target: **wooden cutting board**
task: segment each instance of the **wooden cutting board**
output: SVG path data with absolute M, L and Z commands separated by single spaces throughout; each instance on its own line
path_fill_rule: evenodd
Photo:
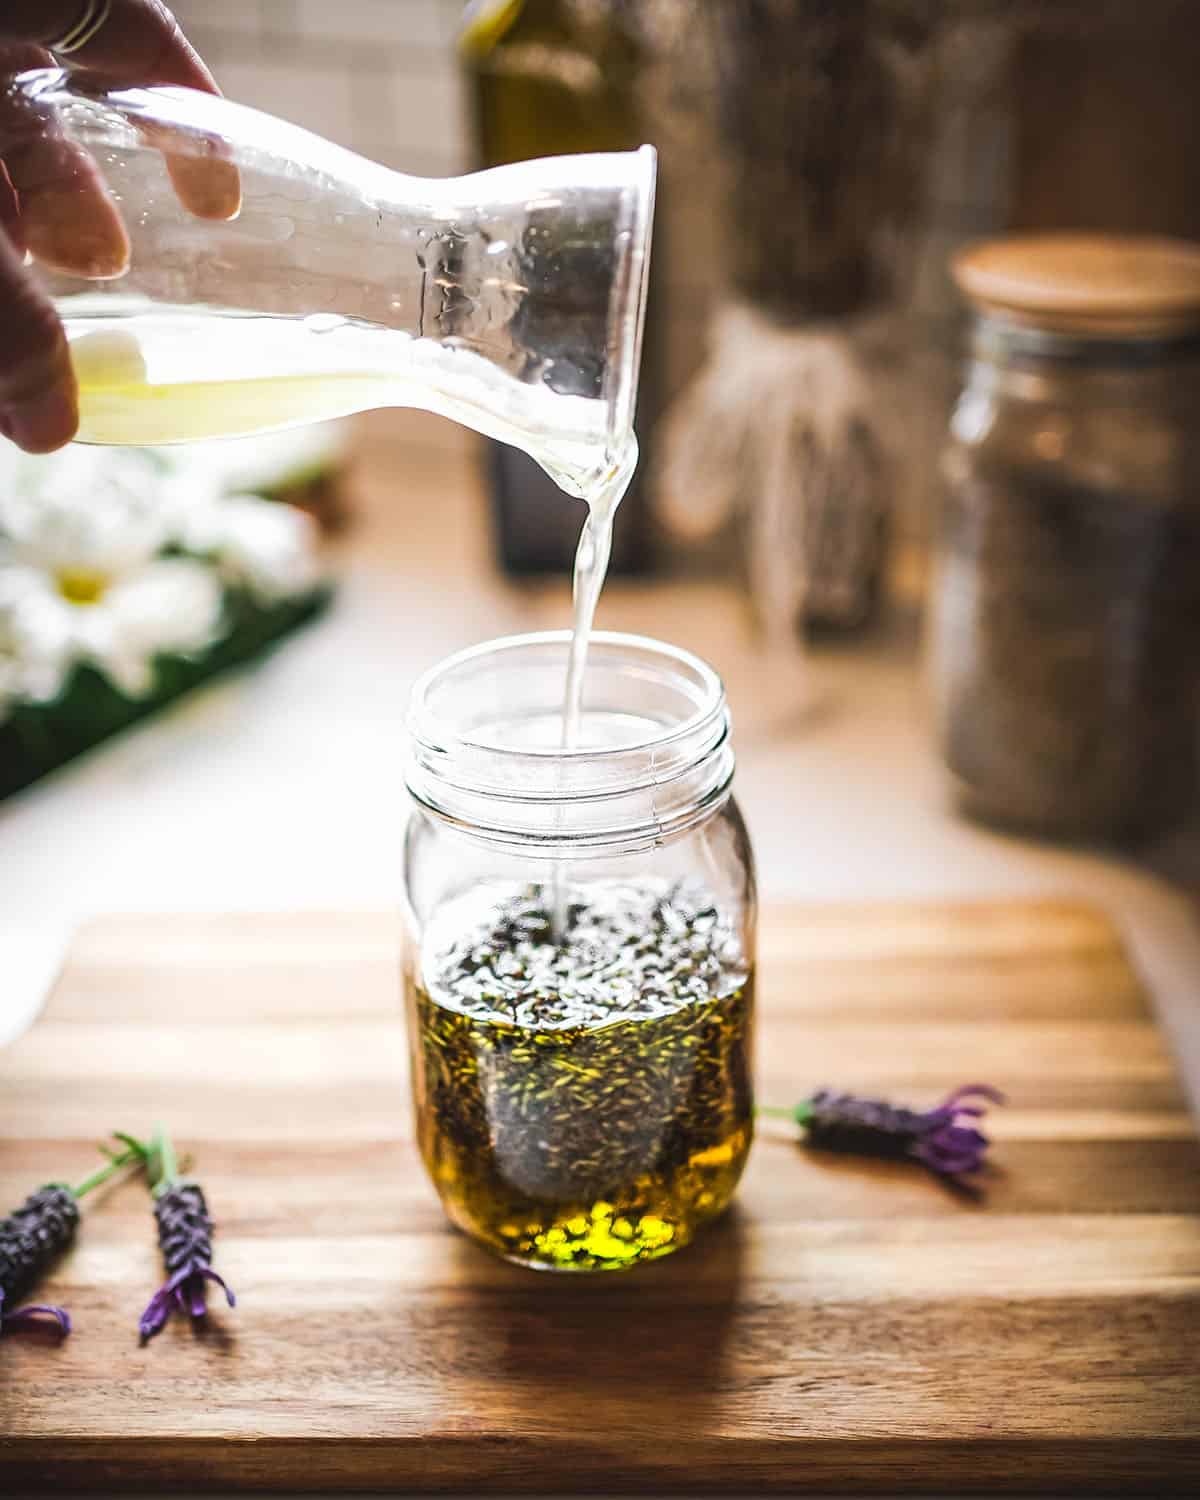
M 95 1140 L 113 1125 L 145 1131 L 161 1116 L 195 1158 L 219 1224 L 216 1260 L 242 1299 L 198 1334 L 181 1325 L 139 1350 L 135 1319 L 159 1272 L 144 1189 L 127 1183 L 90 1206 L 77 1248 L 42 1290 L 71 1307 L 78 1330 L 63 1346 L 18 1336 L 0 1343 L 0 1489 L 117 1486 L 533 1490 L 1185 1490 L 1200 1480 L 1200 1157 L 1169 1058 L 1120 943 L 1104 916 L 1070 904 L 775 909 L 763 922 L 761 1096 L 783 1104 L 826 1082 L 929 1104 L 956 1083 L 983 1078 L 1008 1090 L 1012 1106 L 994 1116 L 995 1168 L 981 1204 L 954 1195 L 915 1168 L 806 1155 L 783 1126 L 764 1126 L 736 1210 L 689 1250 L 623 1277 L 542 1277 L 495 1261 L 446 1226 L 409 1141 L 394 924 L 386 915 L 106 918 L 80 935 L 44 1019 L 0 1059 L 0 1204 L 15 1205 L 34 1184 L 87 1169 Z

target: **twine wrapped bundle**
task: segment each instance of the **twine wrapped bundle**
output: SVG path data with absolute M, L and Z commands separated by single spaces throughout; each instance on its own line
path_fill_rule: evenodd
M 793 639 L 799 617 L 847 626 L 869 614 L 881 570 L 896 442 L 879 380 L 888 363 L 888 316 L 907 286 L 921 206 L 932 88 L 935 0 L 742 0 L 704 11 L 712 37 L 722 147 L 730 159 L 723 258 L 730 290 L 712 322 L 707 363 L 666 417 L 657 487 L 664 520 L 674 534 L 697 539 L 735 520 L 743 528 L 751 591 L 771 644 Z

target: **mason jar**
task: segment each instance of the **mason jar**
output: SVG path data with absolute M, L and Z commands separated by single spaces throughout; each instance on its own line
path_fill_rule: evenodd
M 1195 801 L 1200 755 L 1200 248 L 1165 241 L 1056 236 L 1007 239 L 976 247 L 959 258 L 954 273 L 975 309 L 972 356 L 943 462 L 944 492 L 930 631 L 932 679 L 940 746 L 962 807 L 986 821 L 1070 839 L 1136 841 L 1170 830 Z
M 405 842 L 406 934 L 404 980 L 417 1140 L 424 1163 L 451 1220 L 494 1252 L 529 1267 L 586 1272 L 626 1268 L 681 1248 L 730 1202 L 751 1146 L 756 897 L 750 841 L 731 791 L 734 768 L 728 709 L 719 677 L 695 655 L 646 638 L 597 632 L 590 640 L 579 748 L 560 748 L 568 631 L 495 640 L 451 657 L 418 681 L 410 701 L 407 782 L 414 804 Z

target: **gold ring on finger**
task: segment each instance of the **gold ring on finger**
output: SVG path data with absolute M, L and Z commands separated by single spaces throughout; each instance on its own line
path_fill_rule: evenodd
M 112 0 L 85 0 L 81 15 L 60 39 L 46 43 L 50 51 L 63 55 L 68 55 L 79 50 L 89 43 L 104 26 L 110 13 Z

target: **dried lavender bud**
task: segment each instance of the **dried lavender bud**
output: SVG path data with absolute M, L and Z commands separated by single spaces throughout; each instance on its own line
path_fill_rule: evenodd
M 33 1193 L 20 1208 L 0 1222 L 0 1332 L 49 1318 L 57 1321 L 64 1335 L 70 1332 L 70 1318 L 64 1309 L 43 1304 L 34 1304 L 6 1313 L 4 1308 L 15 1303 L 28 1292 L 57 1256 L 71 1244 L 79 1221 L 79 1212 L 74 1193 L 65 1185 L 50 1184 Z
M 206 1312 L 206 1282 L 211 1281 L 221 1286 L 231 1307 L 236 1305 L 235 1296 L 223 1279 L 211 1268 L 213 1223 L 208 1214 L 203 1192 L 196 1183 L 173 1181 L 161 1191 L 155 1203 L 154 1211 L 158 1226 L 158 1237 L 169 1278 L 155 1294 L 141 1316 L 139 1331 L 144 1342 L 161 1331 L 176 1308 L 200 1319 Z
M 806 1132 L 807 1144 L 819 1149 L 889 1159 L 915 1159 L 936 1173 L 951 1179 L 983 1169 L 989 1139 L 970 1122 L 984 1115 L 983 1104 L 965 1101 L 983 1099 L 1000 1105 L 1005 1097 L 990 1086 L 972 1083 L 956 1090 L 936 1109 L 919 1112 L 883 1101 L 822 1089 L 789 1114 Z

